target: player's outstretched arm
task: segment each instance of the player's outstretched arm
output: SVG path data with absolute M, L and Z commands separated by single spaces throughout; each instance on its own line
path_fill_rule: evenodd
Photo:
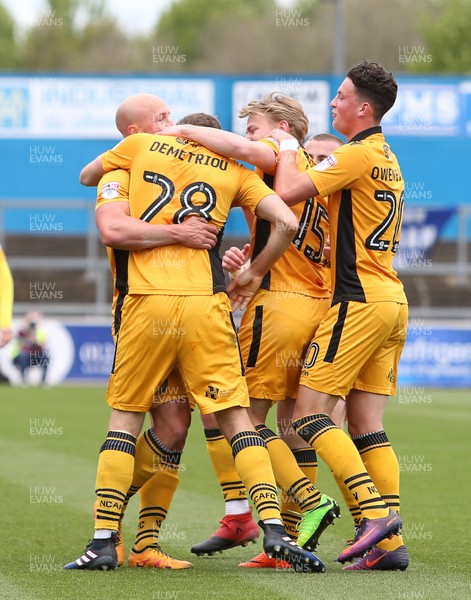
M 257 167 L 266 172 L 272 171 L 276 162 L 276 156 L 272 149 L 264 143 L 256 141 L 251 141 L 237 134 L 219 129 L 192 125 L 181 125 L 168 127 L 161 131 L 160 134 L 188 138 L 197 142 L 209 149 L 222 155 L 244 161 Z
M 298 172 L 296 165 L 296 155 L 299 145 L 296 139 L 286 132 L 279 129 L 275 129 L 270 132 L 269 136 L 277 140 L 280 145 L 275 178 L 275 192 L 280 195 L 288 206 L 296 204 L 299 202 L 318 195 L 318 191 L 309 177 L 305 172 Z
M 87 186 L 96 186 L 105 172 L 102 165 L 102 156 L 100 155 L 92 161 L 85 166 L 81 171 L 79 178 L 80 184 Z
M 133 251 L 165 245 L 182 244 L 189 247 L 203 249 L 210 249 L 216 244 L 218 229 L 200 217 L 191 217 L 180 224 L 154 224 L 143 221 L 129 215 L 129 204 L 125 201 L 120 202 L 116 201 L 99 206 L 95 212 L 96 223 L 102 242 L 106 245 L 113 248 Z
M 286 205 L 280 197 L 274 194 L 269 194 L 258 204 L 255 212 L 257 217 L 269 221 L 273 226 L 266 244 L 264 248 L 251 263 L 248 269 L 244 270 L 237 278 L 232 281 L 227 290 L 231 299 L 233 310 L 240 309 L 244 311 L 250 300 L 258 289 L 265 274 L 284 252 L 291 242 L 298 228 L 298 221 L 293 212 Z

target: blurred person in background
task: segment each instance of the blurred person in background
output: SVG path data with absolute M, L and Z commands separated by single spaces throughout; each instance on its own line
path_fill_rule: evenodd
M 20 372 L 23 385 L 28 385 L 28 373 L 31 368 L 38 367 L 42 370 L 41 379 L 41 383 L 45 386 L 50 361 L 46 345 L 47 343 L 47 335 L 44 329 L 41 325 L 42 317 L 40 313 L 34 311 L 27 314 L 15 336 L 12 353 L 14 365 Z

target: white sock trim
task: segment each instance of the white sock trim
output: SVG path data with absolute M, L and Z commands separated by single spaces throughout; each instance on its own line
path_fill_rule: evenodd
M 101 529 L 99 530 L 95 530 L 95 531 L 93 539 L 106 539 L 111 538 L 112 532 L 112 530 L 106 529 Z
M 263 521 L 266 524 L 272 524 L 283 525 L 282 521 L 279 519 L 267 519 Z
M 234 515 L 247 513 L 250 509 L 249 504 L 247 499 L 242 500 L 230 500 L 225 503 L 225 515 Z

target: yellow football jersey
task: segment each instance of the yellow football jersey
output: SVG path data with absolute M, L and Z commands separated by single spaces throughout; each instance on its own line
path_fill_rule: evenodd
M 0 244 L 0 287 L 1 291 L 0 300 L 0 328 L 11 328 L 12 324 L 13 301 L 14 295 L 14 288 L 12 275 L 5 255 Z
M 321 198 L 310 198 L 306 202 L 302 202 L 290 207 L 299 221 L 299 228 L 290 246 L 265 276 L 260 287 L 264 289 L 288 294 L 297 293 L 317 298 L 327 298 L 331 295 L 327 284 L 326 269 L 323 265 L 323 248 L 328 235 L 328 217 L 326 200 Z M 255 258 L 266 244 L 271 228 L 270 223 L 262 219 L 255 218 L 251 234 L 251 257 Z M 298 171 L 304 171 L 313 164 L 311 157 L 300 147 L 296 156 Z M 265 173 L 257 168 L 256 172 L 265 182 L 268 186 L 273 188 L 276 165 L 272 173 Z M 260 141 L 266 144 L 278 155 L 279 151 L 278 145 L 269 138 L 265 138 Z
M 121 320 L 121 310 L 124 299 L 128 291 L 128 283 L 127 278 L 129 251 L 125 250 L 106 247 L 113 279 L 112 318 L 112 334 L 114 338 L 118 334 Z M 110 202 L 123 201 L 129 202 L 129 182 L 130 176 L 128 171 L 118 169 L 105 174 L 100 181 L 97 188 L 97 195 L 96 208 Z
M 197 144 L 186 139 L 148 134 L 135 134 L 124 139 L 115 148 L 103 154 L 102 163 L 105 171 L 122 168 L 130 170 L 130 185 L 129 190 L 130 214 L 147 222 L 165 224 L 178 223 L 191 216 L 201 216 L 219 228 L 218 242 L 212 250 L 194 249 L 178 244 L 129 253 L 128 272 L 129 294 L 144 294 L 211 295 L 225 290 L 225 282 L 219 251 L 221 239 L 230 208 L 234 206 L 242 206 L 254 211 L 258 203 L 266 196 L 273 193 L 255 174 L 233 160 L 221 156 Z
M 308 169 L 307 173 L 322 196 L 329 196 L 329 215 L 331 250 L 333 304 L 343 301 L 373 302 L 386 301 L 407 302 L 403 286 L 392 266 L 392 262 L 399 243 L 402 221 L 404 198 L 404 182 L 396 156 L 392 152 L 382 133 L 381 127 L 377 126 L 360 133 L 316 166 Z

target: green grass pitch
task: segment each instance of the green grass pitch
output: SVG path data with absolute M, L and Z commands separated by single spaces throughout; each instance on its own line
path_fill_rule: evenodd
M 471 555 L 469 539 L 469 514 L 471 491 L 469 440 L 471 427 L 470 392 L 416 388 L 391 400 L 384 423 L 399 458 L 402 474 L 402 511 L 405 539 L 410 552 L 411 564 L 406 572 L 344 572 L 334 560 L 352 534 L 352 524 L 328 469 L 321 467 L 318 486 L 338 499 L 344 516 L 324 533 L 317 553 L 327 565 L 326 574 L 299 574 L 276 571 L 241 569 L 237 564 L 261 552 L 261 542 L 211 557 L 197 558 L 190 554 L 191 545 L 204 539 L 213 532 L 223 514 L 223 503 L 206 451 L 199 415 L 195 413 L 186 449 L 182 457 L 181 482 L 161 535 L 161 546 L 175 557 L 192 560 L 194 569 L 181 572 L 122 568 L 112 572 L 64 572 L 61 566 L 79 555 L 92 535 L 92 512 L 97 454 L 106 432 L 109 410 L 104 399 L 104 387 L 60 387 L 49 389 L 24 389 L 2 386 L 0 390 L 1 464 L 0 513 L 3 549 L 0 564 L 0 598 L 20 600 L 45 599 L 129 600 L 212 599 L 236 600 L 329 599 L 367 600 L 462 599 L 471 598 Z M 132 544 L 137 514 L 137 497 L 131 503 L 124 522 L 126 549 Z

